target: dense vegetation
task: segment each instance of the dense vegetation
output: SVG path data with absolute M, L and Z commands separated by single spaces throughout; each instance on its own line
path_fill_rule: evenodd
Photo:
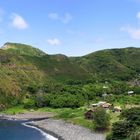
M 107 140 L 119 140 L 117 139 L 122 140 L 128 138 L 132 139 L 130 140 L 136 139 L 134 140 L 139 140 L 140 138 L 139 132 L 140 124 L 140 108 L 138 108 L 134 107 L 136 108 L 127 109 L 122 112 L 120 118 L 121 116 L 121 120 L 113 124 L 112 133 L 107 136 Z
M 131 48 L 119 49 L 115 49 L 99 51 L 95 53 L 92 53 L 88 55 L 82 57 L 76 58 L 72 58 L 73 62 L 74 62 L 78 63 L 81 67 L 87 70 L 88 72 L 93 74 L 93 76 L 97 76 L 102 78 L 102 80 L 108 79 L 123 80 L 127 80 L 131 79 L 137 75 L 135 74 L 139 74 L 140 70 L 140 57 L 139 52 L 140 54 L 140 49 L 129 47 Z
M 69 58 L 69 57 L 62 55 L 48 55 L 38 49 L 32 47 L 28 45 L 13 43 L 6 43 L 0 50 L 0 94 L 3 96 L 0 96 L 0 108 L 6 107 L 10 105 L 14 105 L 19 104 L 22 102 L 29 103 L 22 100 L 28 97 L 29 102 L 31 105 L 31 100 L 34 100 L 32 104 L 36 104 L 36 106 L 40 106 L 65 107 L 78 107 L 84 104 L 85 101 L 91 100 L 97 97 L 102 95 L 104 89 L 102 88 L 106 80 L 109 82 L 109 87 L 107 92 L 111 94 L 124 94 L 129 88 L 126 83 L 126 81 L 132 81 L 139 78 L 140 66 L 140 49 L 136 48 L 116 49 L 99 51 L 82 57 Z M 42 95 L 44 100 L 39 101 Z M 137 92 L 139 92 L 139 88 L 137 88 Z M 123 80 L 125 82 L 119 82 Z

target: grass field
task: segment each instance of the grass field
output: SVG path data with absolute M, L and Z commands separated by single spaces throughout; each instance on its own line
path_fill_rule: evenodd
M 55 117 L 53 118 L 58 119 L 62 119 L 68 122 L 82 126 L 88 128 L 94 131 L 95 125 L 93 120 L 89 120 L 85 119 L 84 114 L 86 112 L 87 108 L 86 106 L 78 108 L 73 109 L 71 108 L 56 108 L 58 109 L 46 107 L 42 108 L 34 109 L 23 109 L 25 108 L 21 105 L 22 106 L 18 106 L 10 108 L 0 113 L 9 114 L 15 114 L 22 113 L 30 111 L 48 112 L 52 112 L 53 113 Z M 121 96 L 115 100 L 114 105 L 117 105 L 123 108 L 123 109 L 125 108 L 137 106 L 140 100 L 140 95 L 137 95 L 133 96 Z M 117 113 L 113 113 L 112 111 L 109 111 L 110 117 L 111 127 L 113 123 L 118 121 L 120 113 L 116 112 Z
M 94 129 L 94 124 L 92 120 L 88 120 L 84 118 L 84 114 L 86 110 L 86 108 L 82 107 L 80 108 L 73 109 L 67 108 L 60 109 L 44 108 L 38 109 L 38 111 L 49 112 L 53 112 L 55 114 L 55 118 L 58 119 L 62 119 L 68 122 L 75 124 L 80 125 L 87 128 L 92 129 Z

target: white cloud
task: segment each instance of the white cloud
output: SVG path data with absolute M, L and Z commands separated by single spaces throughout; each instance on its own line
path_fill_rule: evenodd
M 28 27 L 28 25 L 24 18 L 19 15 L 15 13 L 13 13 L 11 17 L 12 21 L 11 22 L 13 23 L 11 23 L 14 28 L 19 29 L 21 30 L 29 28 Z
M 139 40 L 140 38 L 140 28 L 136 28 L 128 26 L 127 27 L 123 27 L 122 26 L 121 31 L 123 31 L 127 32 L 132 39 L 136 39 Z
M 73 18 L 71 14 L 67 13 L 64 15 L 64 18 L 63 16 L 61 21 L 64 23 L 67 23 L 73 19 L 71 18 Z
M 67 13 L 64 14 L 64 16 L 60 16 L 59 14 L 55 13 L 49 13 L 48 16 L 50 19 L 55 20 L 62 21 L 60 22 L 66 23 L 70 22 L 72 19 L 73 18 L 71 14 Z
M 48 39 L 47 42 L 48 44 L 53 45 L 60 45 L 61 43 L 61 42 L 58 38 L 54 38 L 52 39 Z
M 138 12 L 136 17 L 139 19 L 140 19 L 140 12 Z
M 127 26 L 125 26 L 121 28 L 121 31 L 127 32 L 129 36 L 133 39 L 140 40 L 140 27 L 133 27 L 129 25 Z M 140 12 L 138 12 L 136 16 L 139 21 L 140 19 Z
M 49 13 L 48 17 L 51 19 L 56 20 L 60 19 L 59 18 L 58 14 L 56 13 Z

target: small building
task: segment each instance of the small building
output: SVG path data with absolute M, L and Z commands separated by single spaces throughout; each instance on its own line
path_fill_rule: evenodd
M 101 101 L 99 102 L 98 103 L 99 106 L 105 104 L 107 102 Z
M 112 106 L 111 105 L 110 103 L 106 103 L 101 106 L 104 108 L 108 109 Z
M 97 102 L 96 104 L 92 104 L 92 107 L 98 107 L 98 106 Z
M 113 110 L 113 112 L 121 112 L 122 111 L 121 107 L 117 106 L 115 106 Z
M 92 104 L 92 107 L 97 107 L 110 108 L 111 106 L 111 104 L 104 101 L 101 101 L 95 104 Z
M 134 91 L 128 91 L 128 95 L 130 95 L 134 94 Z
M 98 106 L 103 107 L 101 106 L 107 103 L 104 101 L 100 101 L 99 103 L 98 101 Z
M 91 110 L 88 110 L 85 114 L 85 119 L 93 119 L 93 112 L 95 111 Z

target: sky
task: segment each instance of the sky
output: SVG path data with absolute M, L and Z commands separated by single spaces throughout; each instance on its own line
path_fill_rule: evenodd
M 38 48 L 42 50 L 48 54 L 64 54 L 68 56 L 81 56 L 98 50 L 114 48 L 121 48 L 133 46 L 136 47 L 140 47 L 140 0 L 0 0 L 0 46 L 7 42 L 23 43 L 31 45 Z

